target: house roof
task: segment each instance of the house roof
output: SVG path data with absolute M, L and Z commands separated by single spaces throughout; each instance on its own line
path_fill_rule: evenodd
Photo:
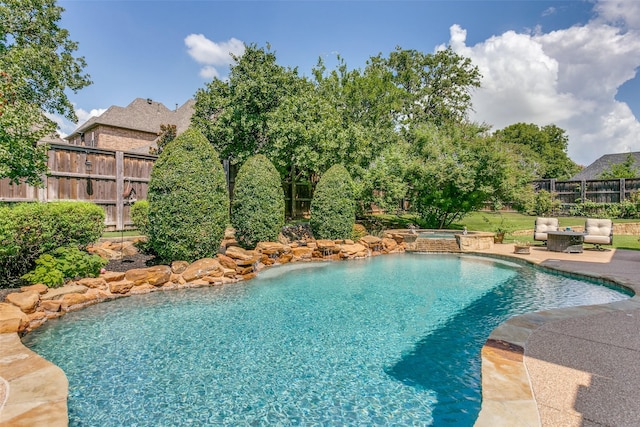
M 570 179 L 573 180 L 595 180 L 600 179 L 600 174 L 606 170 L 610 169 L 611 165 L 625 162 L 628 156 L 632 155 L 635 159 L 634 167 L 640 171 L 640 152 L 629 152 L 627 153 L 621 153 L 604 155 L 588 166 Z
M 99 116 L 90 118 L 65 139 L 69 140 L 73 139 L 76 135 L 86 132 L 99 125 L 103 125 L 146 132 L 153 133 L 158 133 L 162 124 L 171 124 L 176 125 L 177 134 L 180 134 L 189 127 L 191 117 L 193 113 L 195 101 L 192 98 L 176 110 L 170 110 L 161 103 L 149 99 L 137 98 L 126 107 L 112 106 Z

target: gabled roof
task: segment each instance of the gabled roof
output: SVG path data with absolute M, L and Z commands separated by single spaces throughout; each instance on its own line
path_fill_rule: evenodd
M 570 179 L 573 180 L 595 180 L 600 179 L 600 174 L 610 168 L 614 164 L 619 164 L 625 162 L 628 156 L 632 155 L 635 159 L 634 167 L 640 171 L 640 152 L 631 152 L 629 153 L 621 153 L 604 155 L 588 166 Z
M 153 133 L 158 133 L 162 124 L 169 124 L 176 125 L 178 135 L 188 128 L 193 111 L 195 102 L 192 98 L 176 110 L 170 110 L 161 103 L 149 99 L 137 98 L 126 107 L 112 106 L 99 116 L 91 118 L 79 127 L 65 139 L 69 140 L 81 133 L 86 132 L 98 125 L 103 125 L 146 132 Z

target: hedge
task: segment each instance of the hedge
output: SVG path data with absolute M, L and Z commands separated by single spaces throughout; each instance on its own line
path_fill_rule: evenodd
M 83 250 L 88 245 L 97 241 L 101 236 L 104 230 L 105 213 L 102 208 L 90 202 L 71 202 L 29 203 L 21 203 L 14 205 L 5 205 L 0 208 L 0 279 L 3 287 L 19 285 L 19 278 L 33 268 L 35 261 L 40 255 L 51 252 L 59 247 L 73 246 Z

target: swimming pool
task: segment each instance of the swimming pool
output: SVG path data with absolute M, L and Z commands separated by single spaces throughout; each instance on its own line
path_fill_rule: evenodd
M 265 270 L 253 281 L 218 287 L 154 293 L 96 305 L 52 321 L 23 338 L 25 344 L 62 368 L 69 378 L 69 425 L 228 425 L 249 424 L 402 425 L 407 424 L 472 425 L 480 408 L 480 349 L 491 331 L 508 317 L 525 312 L 556 307 L 607 302 L 627 298 L 625 294 L 606 287 L 509 263 L 469 256 L 403 254 L 349 262 L 297 264 Z

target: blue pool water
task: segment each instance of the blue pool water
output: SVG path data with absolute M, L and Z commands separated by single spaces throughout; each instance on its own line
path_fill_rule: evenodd
M 296 264 L 265 270 L 253 281 L 217 287 L 153 293 L 96 305 L 52 321 L 23 338 L 26 345 L 61 367 L 70 379 L 69 414 L 71 426 L 338 425 L 473 425 L 480 408 L 480 349 L 493 328 L 513 315 L 540 309 L 614 301 L 629 297 L 613 289 L 513 264 L 481 258 L 450 255 L 412 255 L 406 254 L 339 263 Z
M 417 233 L 419 238 L 434 239 L 455 239 L 455 234 L 459 234 L 460 232 L 435 231 L 434 231 L 422 231 Z

